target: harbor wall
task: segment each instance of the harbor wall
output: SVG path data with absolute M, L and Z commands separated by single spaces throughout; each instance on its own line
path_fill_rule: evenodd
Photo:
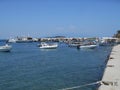
M 105 68 L 101 83 L 100 88 L 99 86 L 98 90 L 120 90 L 120 45 L 115 45 L 117 46 L 114 46 L 108 59 L 108 61 L 106 65 L 106 68 Z

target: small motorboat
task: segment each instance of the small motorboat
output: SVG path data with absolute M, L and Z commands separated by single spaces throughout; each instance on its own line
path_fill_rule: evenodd
M 12 48 L 13 47 L 7 44 L 3 46 L 0 46 L 0 52 L 9 52 Z
M 39 48 L 44 49 L 54 49 L 58 47 L 58 44 L 57 43 L 53 43 L 47 44 L 49 43 L 42 42 L 39 46 Z
M 82 44 L 79 42 L 72 42 L 67 44 L 69 45 L 67 46 L 72 47 L 76 47 Z

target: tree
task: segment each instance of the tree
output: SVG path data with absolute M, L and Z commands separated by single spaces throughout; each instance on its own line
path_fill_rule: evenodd
M 120 34 L 120 30 L 119 31 L 118 29 L 117 34 Z
M 116 35 L 115 36 L 116 38 L 120 38 L 120 30 L 118 30 Z

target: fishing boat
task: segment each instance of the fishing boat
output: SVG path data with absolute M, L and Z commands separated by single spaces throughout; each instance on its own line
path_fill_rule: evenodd
M 12 48 L 12 46 L 11 46 L 7 44 L 3 46 L 0 46 L 0 52 L 7 52 L 11 50 Z
M 44 49 L 54 49 L 58 47 L 58 44 L 57 43 L 53 43 L 47 44 L 49 43 L 42 42 L 39 46 L 39 48 Z

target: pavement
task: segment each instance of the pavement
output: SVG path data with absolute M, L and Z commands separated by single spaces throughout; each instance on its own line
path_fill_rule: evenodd
M 114 46 L 112 50 L 109 58 L 105 69 L 104 72 L 100 87 L 99 86 L 98 90 L 120 90 L 120 45 L 115 45 L 117 46 Z

